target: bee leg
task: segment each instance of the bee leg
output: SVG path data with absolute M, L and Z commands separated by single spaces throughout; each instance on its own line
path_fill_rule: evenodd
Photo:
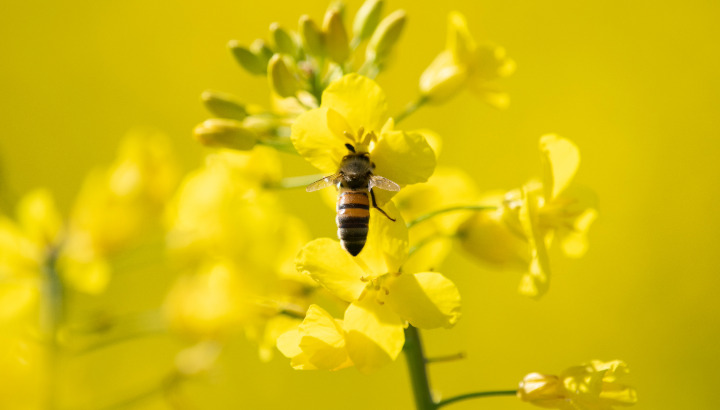
M 397 220 L 392 218 L 385 212 L 385 211 L 378 207 L 375 197 L 373 189 L 372 188 L 368 191 L 370 191 L 372 202 L 373 207 L 378 210 L 385 216 L 389 219 L 394 222 Z

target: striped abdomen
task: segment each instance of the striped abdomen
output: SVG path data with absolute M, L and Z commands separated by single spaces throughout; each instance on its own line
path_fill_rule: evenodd
M 344 249 L 354 256 L 358 255 L 363 248 L 367 238 L 370 213 L 369 212 L 369 199 L 367 190 L 349 190 L 340 192 L 338 197 L 336 222 L 338 227 L 338 236 Z

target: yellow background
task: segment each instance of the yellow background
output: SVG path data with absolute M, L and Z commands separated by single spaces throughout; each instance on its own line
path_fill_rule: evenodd
M 708 0 L 673 2 L 627 1 L 429 1 L 389 0 L 386 9 L 405 8 L 410 16 L 393 66 L 377 80 L 385 87 L 394 113 L 415 96 L 418 76 L 444 44 L 447 11 L 463 11 L 476 38 L 489 39 L 506 47 L 519 66 L 515 75 L 503 83 L 513 100 L 510 110 L 498 112 L 465 93 L 442 107 L 423 108 L 402 126 L 432 128 L 445 138 L 441 164 L 453 164 L 471 172 L 481 189 L 504 189 L 518 186 L 539 172 L 538 137 L 553 131 L 578 143 L 583 159 L 575 182 L 593 188 L 601 199 L 601 216 L 590 232 L 590 252 L 581 260 L 566 260 L 558 252 L 551 255 L 554 273 L 549 294 L 537 303 L 516 294 L 519 276 L 484 270 L 458 252 L 442 271 L 456 282 L 462 294 L 464 316 L 456 329 L 424 333 L 429 355 L 466 351 L 467 360 L 434 365 L 430 372 L 434 388 L 445 397 L 474 390 L 514 388 L 525 373 L 533 371 L 552 373 L 591 359 L 624 359 L 633 370 L 627 381 L 639 391 L 638 409 L 719 409 L 720 283 L 720 219 L 717 208 L 720 197 L 720 104 L 719 2 Z M 238 69 L 225 46 L 231 38 L 248 44 L 257 37 L 268 38 L 267 26 L 274 21 L 294 29 L 301 13 L 321 20 L 326 1 L 66 1 L 27 1 L 0 4 L 0 159 L 2 206 L 7 211 L 20 194 L 40 185 L 51 188 L 66 212 L 88 169 L 110 162 L 124 133 L 139 126 L 159 129 L 171 136 L 187 170 L 197 165 L 205 151 L 189 138 L 194 125 L 207 117 L 198 99 L 202 89 L 215 89 L 235 93 L 249 102 L 267 103 L 267 83 Z M 282 356 L 261 365 L 251 342 L 234 342 L 211 380 L 187 387 L 200 409 L 272 408 L 357 409 L 411 408 L 411 395 L 403 359 L 372 376 L 363 376 L 352 370 L 335 373 L 294 372 Z M 98 361 L 122 358 L 123 365 L 96 365 L 82 377 L 94 380 L 107 403 L 156 382 L 147 362 L 170 363 L 151 341 L 122 346 Z M 315 235 L 333 236 L 332 212 L 316 197 L 299 191 L 283 194 L 312 226 Z M 510 396 L 460 403 L 450 408 L 530 409 Z M 288 176 L 314 172 L 309 166 L 288 157 Z M 160 400 L 149 399 L 135 409 L 165 409 Z M 130 288 L 148 287 L 153 278 L 137 278 Z M 354 13 L 360 2 L 350 1 L 347 10 Z

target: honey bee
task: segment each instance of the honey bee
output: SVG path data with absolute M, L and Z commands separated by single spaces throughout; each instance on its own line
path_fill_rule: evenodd
M 369 210 L 370 204 L 390 220 L 396 221 L 377 205 L 373 188 L 377 188 L 389 191 L 399 191 L 401 186 L 390 180 L 372 173 L 375 165 L 370 159 L 369 152 L 357 152 L 354 146 L 350 144 L 344 145 L 350 151 L 342 160 L 337 173 L 323 178 L 307 186 L 306 191 L 311 192 L 335 185 L 338 191 L 336 223 L 338 227 L 338 234 L 342 247 L 353 256 L 357 256 L 363 248 L 366 242 L 370 214 Z

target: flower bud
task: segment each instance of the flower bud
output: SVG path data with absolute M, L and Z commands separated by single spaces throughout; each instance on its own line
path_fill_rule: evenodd
M 245 70 L 254 75 L 262 75 L 266 73 L 266 62 L 259 57 L 247 48 L 239 44 L 236 40 L 232 40 L 227 44 L 231 52 L 236 60 Z
M 243 126 L 241 122 L 227 119 L 208 119 L 194 128 L 194 137 L 204 145 L 211 147 L 226 148 L 238 150 L 250 150 L 257 142 L 257 136 Z
M 207 110 L 217 117 L 239 120 L 243 120 L 248 114 L 244 106 L 236 101 L 234 97 L 228 94 L 210 90 L 206 90 L 201 94 L 201 98 Z
M 526 401 L 544 407 L 552 406 L 553 403 L 562 402 L 565 397 L 565 393 L 563 384 L 559 377 L 554 375 L 545 375 L 538 373 L 532 373 L 525 376 L 519 384 L 517 395 L 520 400 Z
M 306 15 L 300 16 L 299 25 L 299 30 L 304 50 L 309 54 L 316 56 L 325 56 L 325 51 L 323 33 L 311 19 Z
M 398 10 L 385 17 L 379 24 L 376 30 L 370 39 L 366 52 L 366 60 L 375 61 L 376 64 L 380 64 L 389 57 L 403 30 L 406 19 L 406 14 L 404 10 Z
M 280 54 L 276 54 L 271 59 L 268 66 L 268 77 L 271 89 L 277 94 L 282 97 L 293 97 L 300 88 L 298 81 L 289 68 L 287 64 Z
M 276 51 L 283 54 L 286 54 L 294 58 L 297 58 L 299 53 L 299 48 L 297 43 L 290 33 L 281 27 L 280 27 L 278 23 L 273 23 L 270 25 L 270 29 L 274 42 Z
M 488 212 L 477 212 L 468 217 L 458 228 L 458 233 L 461 245 L 466 252 L 483 262 L 500 268 L 514 270 L 526 270 L 530 259 L 528 243 L 523 236 L 511 228 L 503 214 L 503 210 Z
M 349 57 L 349 51 L 348 36 L 342 20 L 341 14 L 338 10 L 330 9 L 326 13 L 323 25 L 323 29 L 325 41 L 325 48 L 328 55 L 332 60 L 340 64 L 341 64 Z
M 378 26 L 384 3 L 384 0 L 366 0 L 355 15 L 353 26 L 353 35 L 357 43 L 370 37 Z
M 257 56 L 261 63 L 266 67 L 272 57 L 274 53 L 267 45 L 264 41 L 260 39 L 256 39 L 249 47 L 250 51 Z

